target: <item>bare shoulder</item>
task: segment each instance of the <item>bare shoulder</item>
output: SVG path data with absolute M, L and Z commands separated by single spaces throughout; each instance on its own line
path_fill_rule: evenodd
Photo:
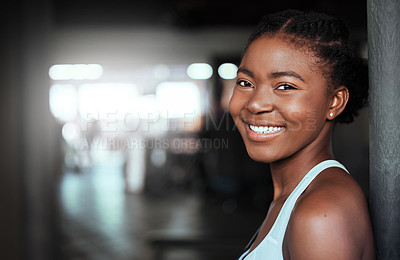
M 374 245 L 372 231 L 368 209 L 365 197 L 359 185 L 346 172 L 339 168 L 329 168 L 316 177 L 316 178 L 298 200 L 291 216 L 285 236 L 284 249 L 291 259 L 374 259 Z

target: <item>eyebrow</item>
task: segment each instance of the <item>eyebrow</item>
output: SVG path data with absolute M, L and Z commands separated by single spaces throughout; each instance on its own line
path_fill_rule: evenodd
M 237 72 L 238 73 L 240 72 L 245 74 L 253 78 L 254 78 L 254 76 L 253 72 L 243 67 L 240 67 Z
M 280 72 L 275 72 L 271 73 L 271 77 L 273 78 L 288 77 L 293 77 L 305 82 L 305 81 L 300 75 L 293 71 L 278 71 Z M 240 67 L 237 72 L 238 73 L 240 72 L 245 74 L 249 76 L 254 78 L 254 73 L 248 69 L 243 67 Z
M 271 73 L 271 75 L 273 78 L 286 77 L 284 76 L 289 77 L 293 77 L 298 79 L 304 82 L 305 81 L 300 75 L 293 71 L 282 71 L 278 72 L 275 72 Z

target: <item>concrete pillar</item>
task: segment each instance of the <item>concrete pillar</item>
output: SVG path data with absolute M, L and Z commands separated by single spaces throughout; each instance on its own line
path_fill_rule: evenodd
M 368 29 L 370 88 L 370 190 L 370 206 L 376 241 L 378 259 L 400 259 L 400 77 L 400 2 L 396 0 L 368 0 L 367 4 L 368 12 Z

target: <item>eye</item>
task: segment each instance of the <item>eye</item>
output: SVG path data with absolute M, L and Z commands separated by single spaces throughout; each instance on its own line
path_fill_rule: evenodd
M 296 88 L 288 84 L 282 84 L 278 86 L 277 89 L 280 90 L 289 90 L 296 89 Z
M 248 81 L 244 80 L 239 80 L 235 83 L 238 85 L 244 87 L 253 87 L 253 84 Z

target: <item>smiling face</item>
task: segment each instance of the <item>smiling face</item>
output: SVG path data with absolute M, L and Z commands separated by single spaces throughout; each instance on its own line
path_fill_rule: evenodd
M 297 48 L 293 45 L 282 40 L 278 37 L 261 37 L 251 43 L 244 56 L 238 70 L 237 81 L 230 103 L 230 112 L 243 139 L 250 157 L 257 161 L 266 162 L 273 162 L 306 153 L 311 154 L 322 145 L 326 145 L 326 140 L 330 138 L 331 121 L 327 120 L 330 112 L 331 100 L 327 95 L 327 82 L 322 73 L 318 68 L 311 54 Z

